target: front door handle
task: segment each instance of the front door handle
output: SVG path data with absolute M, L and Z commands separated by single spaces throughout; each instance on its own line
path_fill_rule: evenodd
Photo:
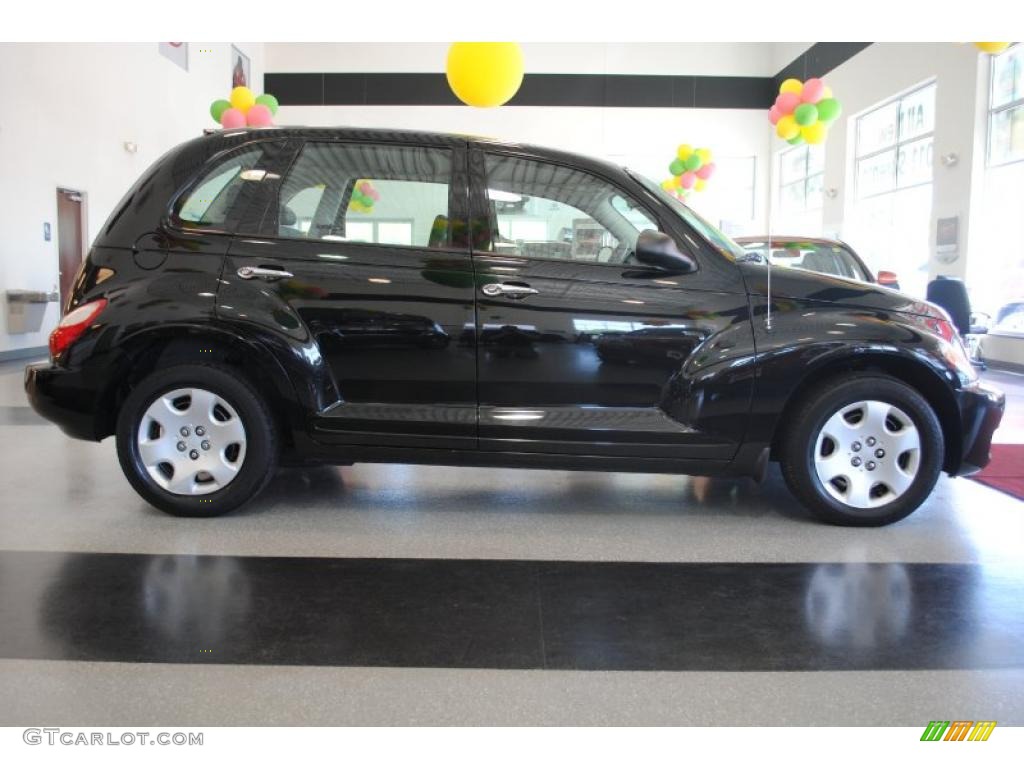
M 515 299 L 520 299 L 531 295 L 535 295 L 540 292 L 525 284 L 509 283 L 490 283 L 482 286 L 481 290 L 486 296 L 493 297 L 502 296 Z
M 246 265 L 241 267 L 237 270 L 237 275 L 241 278 L 247 280 L 257 278 L 267 280 L 274 280 L 294 277 L 292 273 L 287 271 L 282 268 L 275 268 L 259 267 Z

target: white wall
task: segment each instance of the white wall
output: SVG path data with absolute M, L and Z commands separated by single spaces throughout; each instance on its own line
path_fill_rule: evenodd
M 600 73 L 713 75 L 728 76 L 773 76 L 780 67 L 774 67 L 775 43 L 578 43 L 521 43 L 527 73 Z M 266 48 L 267 72 L 444 72 L 448 43 L 267 43 Z M 802 49 L 795 52 L 783 65 L 788 64 Z
M 188 73 L 158 54 L 157 43 L 123 44 L 4 44 L 0 44 L 0 92 L 4 111 L 0 113 L 0 353 L 44 345 L 59 316 L 57 304 L 49 303 L 40 333 L 7 334 L 5 289 L 52 290 L 58 283 L 56 188 L 63 187 L 86 193 L 86 237 L 90 244 L 117 201 L 150 163 L 169 148 L 215 125 L 207 112 L 211 100 L 226 97 L 230 90 L 230 43 L 191 43 Z M 263 43 L 236 43 L 251 59 L 251 76 L 256 89 L 262 88 Z M 43 222 L 50 222 L 53 232 L 52 242 L 43 241 Z M 128 154 L 122 146 L 126 140 L 138 144 L 138 154 Z
M 815 44 L 811 42 L 777 42 L 772 45 L 771 61 L 772 75 L 778 73 L 790 64 L 799 56 Z

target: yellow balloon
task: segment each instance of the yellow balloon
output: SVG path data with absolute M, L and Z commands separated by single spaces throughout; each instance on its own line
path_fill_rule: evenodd
M 677 152 L 677 156 L 679 160 L 684 161 L 686 160 L 693 154 L 694 150 L 692 146 L 688 144 L 683 144 L 678 147 Z
M 782 82 L 779 91 L 781 93 L 793 93 L 799 95 L 802 93 L 803 85 L 800 80 L 793 78 L 789 78 Z
M 233 108 L 240 110 L 244 115 L 255 102 L 255 96 L 250 89 L 244 86 L 239 86 L 232 89 L 229 100 Z
M 779 138 L 787 141 L 797 136 L 800 132 L 800 127 L 797 123 L 793 115 L 784 115 L 778 121 L 776 125 L 776 132 Z
M 983 52 L 991 54 L 996 54 L 1001 52 L 1007 48 L 1010 44 L 1009 42 L 975 42 L 975 45 Z
M 446 74 L 449 85 L 457 97 L 467 105 L 479 107 L 493 107 L 502 105 L 514 96 L 521 86 L 524 74 L 523 55 L 517 43 L 456 42 L 450 46 L 447 57 Z
M 712 156 L 710 150 L 705 148 L 696 149 L 696 153 L 700 158 L 702 162 L 702 165 L 710 162 Z
M 706 180 L 698 178 L 695 183 L 694 187 L 696 191 L 701 191 L 705 188 L 706 184 Z
M 672 177 L 674 178 L 664 180 L 661 184 L 662 189 L 666 191 L 670 191 L 674 188 L 674 184 L 676 177 Z
M 819 144 L 824 141 L 827 134 L 827 127 L 825 123 L 819 120 L 813 124 L 801 127 L 800 133 L 805 142 L 809 144 Z

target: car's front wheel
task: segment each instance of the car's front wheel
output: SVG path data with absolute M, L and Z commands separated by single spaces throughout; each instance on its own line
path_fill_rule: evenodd
M 250 500 L 265 486 L 277 462 L 277 440 L 273 421 L 260 395 L 240 376 L 229 368 L 207 364 L 174 366 L 151 374 L 134 388 L 121 406 L 117 427 L 117 449 L 121 466 L 133 488 L 152 505 L 177 516 L 206 517 L 223 514 Z
M 798 409 L 782 440 L 780 459 L 784 478 L 793 494 L 821 519 L 836 524 L 862 526 L 884 525 L 902 519 L 915 510 L 930 494 L 941 470 L 944 448 L 941 426 L 930 404 L 915 390 L 897 379 L 879 374 L 858 374 L 829 381 L 812 392 Z

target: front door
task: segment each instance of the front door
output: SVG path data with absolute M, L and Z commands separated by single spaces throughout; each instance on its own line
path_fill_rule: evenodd
M 488 222 L 489 236 L 473 238 L 477 280 L 480 449 L 691 459 L 731 459 L 738 446 L 752 385 L 750 375 L 721 375 L 734 346 L 751 347 L 746 295 L 733 263 L 704 263 L 692 274 L 670 274 L 636 264 L 633 252 L 640 231 L 660 228 L 658 218 L 630 192 L 594 173 L 524 155 L 487 153 L 480 163 L 474 157 L 476 220 Z M 679 245 L 694 250 L 682 237 Z
M 465 226 L 467 201 L 464 148 L 459 145 L 437 146 L 321 141 L 308 141 L 284 176 L 263 190 L 273 190 L 256 232 L 237 231 L 226 261 L 220 305 L 238 313 L 239 292 L 276 309 L 262 312 L 293 332 L 311 334 L 336 384 L 339 400 L 315 416 L 313 427 L 321 441 L 343 444 L 445 448 L 476 448 L 476 374 L 473 276 Z

